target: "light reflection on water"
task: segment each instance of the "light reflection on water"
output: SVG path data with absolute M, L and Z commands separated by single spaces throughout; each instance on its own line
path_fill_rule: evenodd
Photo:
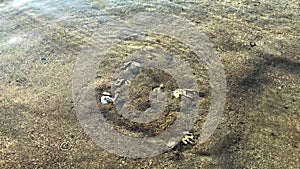
M 152 11 L 154 8 L 159 9 L 186 9 L 187 7 L 181 4 L 177 4 L 173 2 L 159 0 L 150 2 L 141 0 L 135 1 L 108 0 L 102 1 L 72 0 L 47 0 L 43 1 L 37 0 L 15 0 L 11 1 L 5 1 L 0 4 L 0 39 L 0 47 L 5 48 L 10 45 L 21 43 L 28 34 L 37 34 L 43 36 L 49 34 L 49 32 L 59 28 L 67 30 L 67 28 L 78 31 L 85 29 L 90 31 L 94 31 L 90 28 L 98 25 L 121 15 L 129 10 L 132 10 L 137 12 L 148 11 Z M 92 24 L 94 26 L 88 26 Z
M 26 15 L 34 17 L 40 16 L 46 17 L 50 19 L 54 19 L 63 20 L 67 19 L 71 17 L 79 11 L 84 11 L 88 12 L 91 10 L 86 8 L 88 4 L 87 3 L 86 5 L 84 1 L 73 1 L 69 0 L 65 1 L 53 1 L 47 0 L 49 1 L 30 0 L 26 0 L 20 1 L 17 0 L 13 1 L 4 3 L 3 7 L 1 9 L 5 16 L 3 17 L 12 17 L 15 15 L 25 14 Z
M 171 9 L 173 10 L 186 8 L 184 5 L 168 1 L 157 0 L 151 2 L 143 0 L 132 1 L 128 0 L 117 0 L 89 1 L 87 0 L 47 0 L 43 1 L 37 0 L 12 0 L 0 2 L 0 55 L 0 59 L 2 59 L 0 66 L 4 70 L 8 69 L 9 65 L 13 65 L 14 69 L 17 69 L 19 63 L 24 63 L 24 60 L 34 60 L 37 58 L 43 56 L 37 56 L 20 53 L 18 57 L 13 59 L 9 59 L 14 53 L 28 51 L 31 53 L 34 48 L 38 51 L 50 52 L 46 48 L 46 46 L 52 46 L 55 50 L 65 52 L 79 50 L 78 46 L 85 43 L 88 38 L 98 31 L 102 23 L 112 21 L 116 18 L 118 18 L 127 13 L 128 11 L 133 12 L 153 11 L 153 9 L 162 10 L 162 11 Z M 11 71 L 4 71 L 4 74 Z
M 130 8 L 134 8 L 140 10 L 150 11 L 154 9 L 166 9 L 168 8 L 184 10 L 189 10 L 186 4 L 175 3 L 170 1 L 159 0 L 148 2 L 150 1 L 139 0 L 135 1 L 125 0 L 108 0 L 98 1 L 76 0 L 47 0 L 43 1 L 37 0 L 16 0 L 12 1 L 8 1 L 0 3 L 0 16 L 5 17 L 11 17 L 15 15 L 25 14 L 33 17 L 42 16 L 51 19 L 66 20 L 72 18 L 84 17 L 88 15 L 99 14 L 111 14 L 112 11 L 122 9 L 124 12 Z

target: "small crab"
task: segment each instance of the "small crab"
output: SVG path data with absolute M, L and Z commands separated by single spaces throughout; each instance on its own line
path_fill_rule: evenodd
M 180 96 L 184 96 L 188 98 L 193 98 L 189 95 L 187 94 L 194 94 L 192 95 L 196 94 L 196 90 L 190 89 L 176 89 L 173 93 L 173 96 L 174 94 L 175 98 L 179 98 Z
M 161 91 L 163 88 L 164 90 L 165 85 L 164 87 L 164 84 L 160 84 L 160 86 L 153 89 L 153 91 L 157 93 Z
M 141 63 L 134 61 L 129 61 L 122 64 L 124 65 L 120 68 L 122 69 L 126 69 L 131 66 L 136 67 L 141 67 Z
M 195 144 L 195 142 L 193 134 L 187 131 L 188 132 L 183 132 L 183 134 L 185 134 L 183 138 L 181 140 L 182 143 L 186 145 L 189 144 L 193 144 L 191 145 Z
M 117 79 L 115 83 L 113 84 L 119 87 L 120 86 L 124 84 L 128 85 L 128 84 L 132 83 L 128 80 L 124 79 Z
M 102 104 L 105 104 L 114 103 L 118 95 L 117 95 L 113 98 L 112 98 L 110 93 L 108 92 L 103 92 L 102 95 L 104 95 L 100 97 L 102 98 L 100 99 Z

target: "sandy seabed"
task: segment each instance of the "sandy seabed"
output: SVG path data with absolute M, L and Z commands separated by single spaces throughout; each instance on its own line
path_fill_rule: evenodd
M 251 1 L 240 1 L 228 2 L 222 1 L 190 0 L 156 1 L 150 2 L 142 0 L 134 1 L 103 1 L 41 2 L 29 1 L 23 4 L 16 1 L 1 1 L 0 6 L 0 159 L 0 168 L 162 168 L 300 168 L 300 48 L 300 25 L 299 2 L 295 0 Z M 93 44 L 93 37 L 101 31 L 101 25 L 124 19 L 130 15 L 139 15 L 140 12 L 153 12 L 167 14 L 181 18 L 192 23 L 209 38 L 224 66 L 227 84 L 227 95 L 225 108 L 221 121 L 209 140 L 202 144 L 188 145 L 178 145 L 166 152 L 154 157 L 142 159 L 133 159 L 116 155 L 106 151 L 95 144 L 83 129 L 78 120 L 72 98 L 72 80 L 76 61 L 87 44 Z M 154 34 L 143 34 L 146 38 L 133 36 L 121 40 L 100 65 L 97 74 L 96 92 L 98 100 L 102 92 L 110 89 L 109 81 L 119 63 L 135 51 L 144 48 L 160 48 L 186 59 L 193 69 L 197 82 L 202 93 L 201 107 L 199 111 L 200 117 L 191 130 L 196 137 L 201 137 L 200 131 L 209 109 L 211 98 L 209 80 L 206 70 L 202 65 L 194 61 L 190 49 L 177 38 Z M 111 107 L 99 104 L 100 109 L 119 132 L 136 137 L 159 134 L 173 123 L 177 108 L 174 100 L 174 105 L 168 106 L 165 117 L 153 123 L 140 126 L 119 117 Z M 166 90 L 172 91 L 177 87 L 170 75 L 157 71 L 147 71 L 132 82 L 135 86 L 129 96 L 134 100 L 132 104 L 141 110 L 148 106 L 147 93 L 162 83 L 166 85 Z

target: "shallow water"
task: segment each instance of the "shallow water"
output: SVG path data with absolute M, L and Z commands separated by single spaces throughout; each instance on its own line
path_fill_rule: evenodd
M 104 1 L 60 1 L 14 0 L 16 1 L 0 1 L 0 168 L 285 168 L 300 168 L 300 113 L 300 62 L 299 37 L 300 27 L 299 2 L 295 0 L 283 1 L 238 1 L 232 2 L 199 0 L 147 1 L 143 0 L 133 1 L 108 0 Z M 100 102 L 102 92 L 110 92 L 114 96 L 118 94 L 114 103 L 105 105 Z M 196 94 L 187 90 L 188 96 L 174 97 L 173 93 L 177 88 L 196 90 Z M 183 131 L 189 131 L 193 135 L 195 144 L 186 144 L 181 141 L 182 137 L 187 138 Z

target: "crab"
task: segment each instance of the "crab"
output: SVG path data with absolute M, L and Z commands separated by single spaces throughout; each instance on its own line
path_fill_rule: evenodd
M 195 142 L 193 134 L 187 131 L 188 132 L 183 132 L 183 134 L 185 134 L 183 138 L 181 140 L 182 143 L 186 145 L 189 144 L 193 144 L 191 145 L 195 144 Z
M 122 64 L 124 65 L 120 68 L 124 70 L 125 69 L 126 69 L 131 66 L 136 67 L 141 67 L 141 63 L 134 61 L 129 61 Z
M 128 84 L 132 83 L 128 80 L 124 79 L 117 79 L 114 84 L 114 85 L 119 87 L 120 86 L 124 84 L 128 85 Z
M 118 96 L 119 95 L 114 95 L 116 96 L 112 98 L 111 94 L 108 92 L 103 92 L 101 98 L 102 99 L 100 99 L 102 104 L 108 104 L 116 102 L 115 101 Z
M 157 93 L 161 91 L 163 88 L 164 90 L 165 85 L 164 87 L 164 84 L 160 84 L 160 86 L 153 89 L 153 91 Z
M 173 94 L 175 97 L 176 98 L 180 98 L 178 97 L 184 96 L 191 99 L 192 97 L 189 95 L 187 94 L 194 94 L 192 95 L 196 94 L 197 91 L 193 89 L 176 89 L 173 93 Z

